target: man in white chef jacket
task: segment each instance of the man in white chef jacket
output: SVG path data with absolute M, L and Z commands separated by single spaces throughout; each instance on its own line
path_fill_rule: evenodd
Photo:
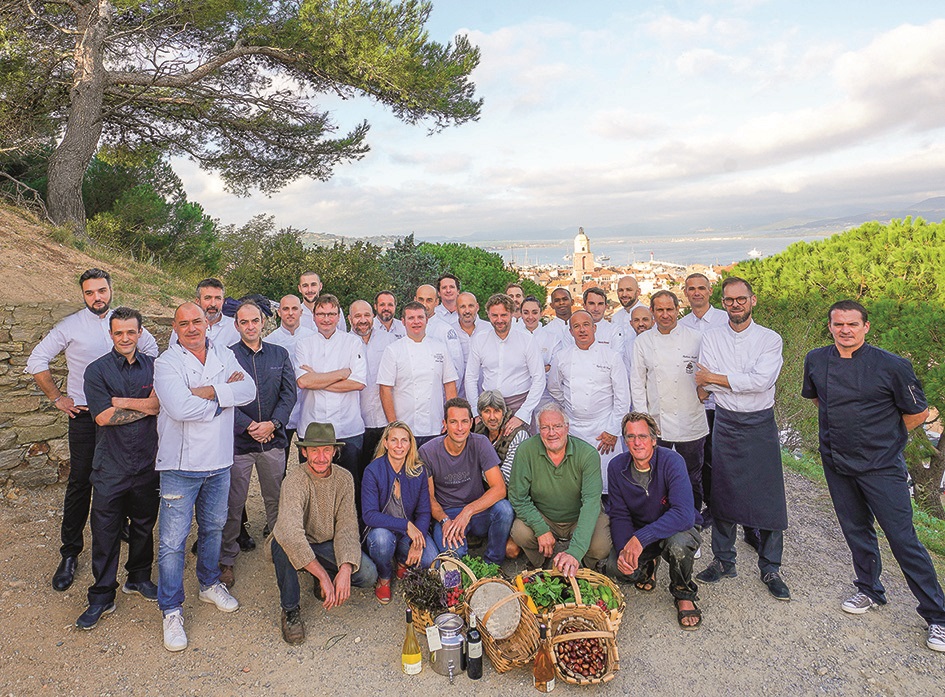
M 548 376 L 548 389 L 552 397 L 564 410 L 570 422 L 570 434 L 588 442 L 600 452 L 604 494 L 608 494 L 607 467 L 611 459 L 621 451 L 620 438 L 622 417 L 629 412 L 630 398 L 627 374 L 621 356 L 595 340 L 597 326 L 588 312 L 581 310 L 571 315 L 570 322 L 574 345 L 562 348 L 554 358 Z
M 596 342 L 608 347 L 619 354 L 622 350 L 623 337 L 621 330 L 604 317 L 607 307 L 607 295 L 601 288 L 592 287 L 584 290 L 583 299 L 584 309 L 590 314 L 596 326 Z
M 415 301 L 404 306 L 403 321 L 408 336 L 394 342 L 385 348 L 378 370 L 377 381 L 381 404 L 389 423 L 400 419 L 410 425 L 419 446 L 441 433 L 443 424 L 443 404 L 457 395 L 457 375 L 446 346 L 442 341 L 426 335 L 427 315 L 424 305 Z

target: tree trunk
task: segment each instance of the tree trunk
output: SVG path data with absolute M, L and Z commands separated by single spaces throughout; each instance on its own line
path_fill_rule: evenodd
M 57 224 L 71 226 L 77 238 L 88 240 L 85 230 L 86 217 L 82 191 L 83 179 L 89 164 L 97 149 L 102 130 L 102 109 L 106 77 L 103 56 L 105 38 L 107 37 L 113 9 L 109 0 L 95 0 L 80 6 L 77 25 L 78 33 L 76 37 L 74 77 L 70 93 L 70 101 L 65 130 L 62 139 L 50 159 L 48 170 L 48 199 L 50 218 Z
M 916 502 L 921 509 L 930 515 L 940 519 L 945 519 L 945 511 L 940 488 L 945 467 L 945 434 L 939 440 L 938 447 L 933 449 L 929 443 L 927 450 L 931 451 L 928 468 L 921 462 L 909 461 L 909 469 L 913 479 Z M 918 429 L 913 433 L 913 438 L 926 438 L 923 429 Z

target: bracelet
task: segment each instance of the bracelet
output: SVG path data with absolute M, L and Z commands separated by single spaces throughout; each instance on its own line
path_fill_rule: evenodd
M 66 395 L 60 394 L 58 397 L 53 400 L 53 404 L 59 403 L 57 402 L 62 399 Z

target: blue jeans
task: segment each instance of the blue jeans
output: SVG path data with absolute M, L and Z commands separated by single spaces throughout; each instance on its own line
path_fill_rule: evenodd
M 366 537 L 367 553 L 376 566 L 378 578 L 388 580 L 392 578 L 395 555 L 398 561 L 402 562 L 406 560 L 411 543 L 410 536 L 382 528 L 370 528 Z M 419 564 L 426 569 L 432 565 L 437 554 L 437 548 L 429 534 L 425 534 L 425 545 Z
M 473 535 L 478 537 L 487 536 L 487 543 L 484 558 L 486 562 L 500 564 L 506 559 L 506 544 L 509 537 L 514 517 L 514 513 L 511 505 L 507 499 L 502 499 L 488 509 L 475 514 L 471 519 L 466 531 L 466 536 Z M 460 557 L 466 554 L 468 550 L 468 545 L 466 539 L 457 547 L 451 548 L 443 544 L 442 523 L 436 522 L 433 527 L 432 537 L 437 548 L 440 553 L 452 550 Z M 448 517 L 453 518 L 462 511 L 462 507 L 443 509 Z
M 159 569 L 158 596 L 159 607 L 165 614 L 182 608 L 184 599 L 183 576 L 187 538 L 190 532 L 192 520 L 196 516 L 198 534 L 196 574 L 202 591 L 218 582 L 220 574 L 219 563 L 223 528 L 227 517 L 231 470 L 227 468 L 204 473 L 169 471 L 160 471 L 160 500 L 158 565 Z
M 280 593 L 280 602 L 283 609 L 292 610 L 300 607 L 300 589 L 298 571 L 293 566 L 281 545 L 273 537 L 272 542 L 272 557 Z M 351 575 L 351 585 L 358 587 L 373 587 L 378 579 L 377 570 L 373 562 L 366 554 L 362 552 L 359 569 Z M 318 561 L 332 577 L 337 574 L 338 570 L 334 553 L 334 544 L 332 540 L 321 543 L 310 543 L 310 546 Z

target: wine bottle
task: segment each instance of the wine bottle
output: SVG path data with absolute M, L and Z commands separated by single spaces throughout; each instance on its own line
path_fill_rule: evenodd
M 469 628 L 466 639 L 466 645 L 467 663 L 466 670 L 468 678 L 473 680 L 477 680 L 481 678 L 483 669 L 482 660 L 482 655 L 483 651 L 481 635 L 477 628 L 476 617 L 475 613 L 470 613 Z
M 408 607 L 406 611 L 406 621 L 407 627 L 402 649 L 402 662 L 403 670 L 406 674 L 411 675 L 420 673 L 422 668 L 422 655 L 413 624 L 412 614 L 412 610 Z
M 534 684 L 536 689 L 540 692 L 547 693 L 553 691 L 555 684 L 555 672 L 551 654 L 550 644 L 547 638 L 547 627 L 543 624 L 539 626 L 540 636 L 540 645 L 534 661 L 533 668 Z

